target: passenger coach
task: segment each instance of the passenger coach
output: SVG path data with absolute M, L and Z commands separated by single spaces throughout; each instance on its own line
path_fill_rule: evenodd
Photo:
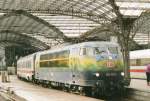
M 130 54 L 130 70 L 131 78 L 146 79 L 146 72 L 145 74 L 146 70 L 146 67 L 149 63 L 150 65 L 150 49 L 144 49 L 146 50 L 141 50 L 131 51 Z
M 33 55 L 24 56 L 26 57 L 21 57 L 17 62 L 17 75 L 19 78 L 23 78 L 29 80 L 30 82 L 33 78 L 35 70 L 35 58 L 36 54 L 31 54 Z

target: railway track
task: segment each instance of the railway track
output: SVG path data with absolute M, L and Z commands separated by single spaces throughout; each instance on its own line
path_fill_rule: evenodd
M 124 94 L 121 98 L 119 93 L 119 96 L 116 95 L 107 99 L 102 97 L 103 98 L 99 97 L 101 98 L 97 97 L 93 97 L 99 99 L 103 99 L 105 101 L 150 101 L 150 90 L 149 92 L 147 91 L 134 89 L 132 88 L 126 88 L 125 94 Z M 72 92 L 72 93 L 76 94 L 80 94 L 78 93 Z M 88 96 L 91 97 L 93 96 Z M 83 96 L 85 96 L 84 94 Z
M 117 95 L 104 100 L 105 101 L 150 101 L 150 91 L 148 92 L 149 91 L 138 90 L 130 88 L 127 88 L 124 96 L 123 97 L 117 96 Z
M 127 88 L 127 91 L 123 99 L 121 100 L 124 101 L 150 101 L 150 91 L 138 90 L 130 88 Z
M 126 88 L 125 93 L 121 98 L 119 93 L 118 95 L 120 96 L 118 96 L 116 95 L 107 99 L 104 97 L 105 98 L 101 97 L 93 97 L 99 99 L 103 99 L 105 101 L 150 101 L 150 90 L 149 92 L 147 91 L 134 89 L 132 88 Z M 37 84 L 33 84 L 36 85 L 41 86 L 47 88 L 49 88 L 45 85 L 43 85 L 41 84 L 42 85 Z M 73 93 L 79 95 L 79 92 L 72 92 L 74 91 L 68 93 Z M 53 88 L 54 87 L 50 88 L 53 89 L 61 90 L 63 89 Z M 92 96 L 88 96 L 88 97 L 92 97 L 93 98 Z M 83 96 L 85 96 L 84 93 Z M 81 93 L 80 95 L 82 95 Z
M 148 92 L 149 91 L 138 90 L 130 88 L 126 88 L 126 91 L 123 97 L 121 99 L 120 97 L 116 95 L 111 97 L 107 99 L 102 99 L 105 101 L 150 101 L 150 91 Z M 1 87 L 0 90 L 0 95 L 4 97 L 8 98 L 7 101 L 26 101 L 22 99 L 16 95 L 14 93 L 11 89 L 12 88 L 7 88 Z M 45 86 L 41 85 L 40 85 L 34 84 L 38 86 L 43 86 L 43 87 Z M 29 82 L 32 84 L 34 83 Z M 47 87 L 45 87 L 45 88 L 49 88 Z M 97 98 L 100 99 L 102 98 Z M 18 99 L 20 100 L 15 100 Z M 53 89 L 52 87 L 51 89 Z M 1 96 L 0 98 L 1 100 Z
M 1 88 L 0 86 L 0 101 L 26 101 L 26 100 L 20 97 L 13 92 L 15 91 L 13 91 L 9 88 Z

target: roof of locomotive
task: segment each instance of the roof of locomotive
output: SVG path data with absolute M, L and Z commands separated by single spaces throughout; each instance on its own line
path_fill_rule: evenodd
M 137 59 L 146 58 L 150 58 L 150 49 L 144 49 L 146 50 L 142 50 L 130 51 L 130 59 Z
M 119 46 L 117 43 L 105 41 L 92 41 L 88 42 L 84 42 L 75 44 L 62 47 L 53 48 L 51 49 L 40 52 L 38 53 L 41 54 L 45 53 L 43 54 L 55 51 L 58 51 L 65 50 L 77 47 L 84 47 L 82 46 L 87 47 L 92 47 L 103 46 L 107 46 L 105 45 L 110 46 Z
M 18 61 L 24 60 L 24 59 L 32 57 L 36 54 L 40 55 L 41 54 L 45 54 L 50 52 L 54 52 L 55 50 L 55 52 L 63 50 L 65 50 L 77 47 L 84 47 L 82 46 L 87 47 L 95 47 L 100 45 L 103 46 L 107 45 L 112 46 L 119 46 L 117 43 L 105 41 L 92 41 L 88 42 L 84 42 L 75 44 L 62 47 L 53 48 L 48 50 L 42 51 L 37 52 L 26 56 L 20 58 Z
M 74 45 L 79 45 L 80 44 L 82 46 L 90 46 L 90 47 L 94 45 L 95 46 L 103 45 L 101 46 L 105 45 L 109 45 L 118 46 L 118 44 L 113 42 L 105 41 L 92 41 L 88 42 L 85 42 L 77 44 Z

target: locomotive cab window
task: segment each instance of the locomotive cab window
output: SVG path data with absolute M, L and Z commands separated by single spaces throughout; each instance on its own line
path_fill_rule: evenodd
M 86 55 L 87 53 L 87 52 L 86 48 L 80 48 L 80 55 Z
M 95 55 L 100 54 L 107 54 L 107 50 L 103 47 L 95 47 L 94 49 L 94 53 Z
M 83 55 L 89 56 L 93 56 L 93 48 L 91 47 L 85 47 L 87 48 L 83 47 L 85 48 L 80 48 L 80 52 L 78 53 L 82 56 Z
M 118 54 L 118 48 L 116 47 L 110 47 L 109 48 L 108 47 L 109 53 L 114 54 Z

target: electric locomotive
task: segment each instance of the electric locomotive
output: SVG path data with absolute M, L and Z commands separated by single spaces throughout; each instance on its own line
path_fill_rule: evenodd
M 123 75 L 124 77 L 123 68 L 123 61 L 119 46 L 118 44 L 110 42 L 104 42 L 96 41 L 94 42 L 85 42 L 59 48 L 55 49 L 51 49 L 46 51 L 40 52 L 37 53 L 34 60 L 34 74 L 32 79 L 34 79 L 39 82 L 41 83 L 45 83 L 50 85 L 57 86 L 64 88 L 66 88 L 69 90 L 79 91 L 83 91 L 87 94 L 98 95 L 107 95 L 111 92 L 122 89 L 124 85 L 123 82 Z

